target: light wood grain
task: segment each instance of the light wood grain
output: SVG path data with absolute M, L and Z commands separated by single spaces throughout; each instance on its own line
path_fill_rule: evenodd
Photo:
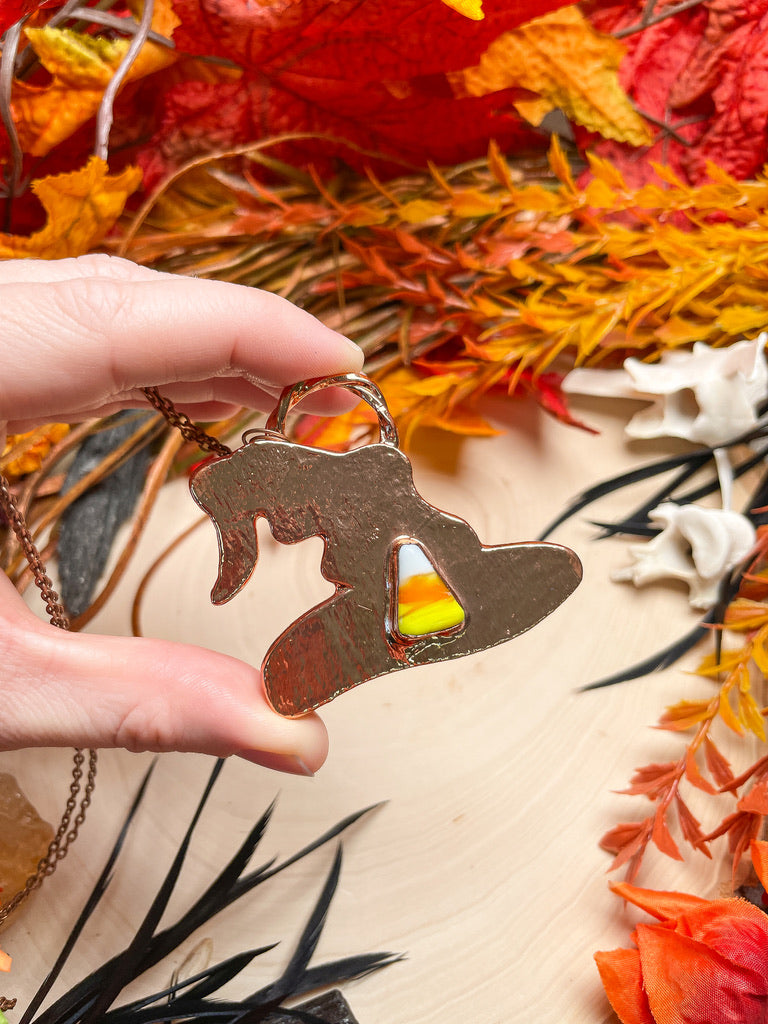
M 593 951 L 626 944 L 633 919 L 606 887 L 609 858 L 597 845 L 600 835 L 619 820 L 639 818 L 646 810 L 638 799 L 617 795 L 636 765 L 679 757 L 683 740 L 651 729 L 666 703 L 709 693 L 709 684 L 674 668 L 660 675 L 599 692 L 577 693 L 577 687 L 641 658 L 695 623 L 682 589 L 662 586 L 640 592 L 608 582 L 609 572 L 627 561 L 624 541 L 595 542 L 589 517 L 627 511 L 642 495 L 638 492 L 608 500 L 557 532 L 553 539 L 573 546 L 585 563 L 584 583 L 565 605 L 527 635 L 484 654 L 375 681 L 345 695 L 323 711 L 333 743 L 328 763 L 315 779 L 284 778 L 241 762 L 228 763 L 197 836 L 174 905 L 178 909 L 207 882 L 275 794 L 281 797 L 263 854 L 291 852 L 346 814 L 376 801 L 388 801 L 345 838 L 343 876 L 319 950 L 319 958 L 377 949 L 404 952 L 407 960 L 345 989 L 360 1024 L 602 1024 L 613 1019 L 592 963 Z M 468 519 L 486 544 L 533 538 L 583 486 L 645 461 L 660 449 L 625 443 L 621 432 L 629 409 L 584 404 L 579 411 L 602 430 L 596 437 L 562 426 L 526 405 L 494 406 L 501 434 L 493 439 L 461 440 L 425 433 L 413 454 L 417 486 L 427 499 Z M 319 576 L 320 542 L 282 548 L 263 535 L 263 555 L 253 580 L 231 604 L 217 610 L 207 602 L 217 566 L 213 531 L 205 526 L 171 557 L 148 588 L 142 616 L 146 633 L 214 646 L 257 663 L 279 629 L 329 590 Z M 185 755 L 162 756 L 145 806 L 104 906 L 80 946 L 65 977 L 72 981 L 126 943 L 168 865 L 210 768 L 210 759 Z M 80 842 L 45 889 L 3 935 L 3 946 L 15 957 L 12 988 L 22 1004 L 43 976 L 104 859 L 148 757 L 105 751 L 94 807 Z M 279 938 L 285 941 L 231 988 L 235 995 L 263 985 L 284 960 L 330 864 L 332 850 L 322 850 L 234 908 L 203 933 L 213 939 L 216 958 Z M 128 633 L 130 598 L 145 567 L 197 514 L 182 481 L 166 487 L 130 576 L 92 629 Z M 67 766 L 66 751 L 28 751 L 2 755 L 0 767 L 16 771 L 25 788 L 52 819 L 58 814 Z M 682 865 L 651 854 L 641 879 L 644 884 L 713 894 L 727 873 L 724 849 L 711 861 L 693 854 Z M 182 954 L 157 969 L 147 983 L 165 984 Z M 705 828 L 716 824 L 707 800 L 700 802 Z

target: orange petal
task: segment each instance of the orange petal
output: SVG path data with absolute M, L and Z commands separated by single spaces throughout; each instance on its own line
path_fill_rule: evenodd
M 753 865 L 760 881 L 764 888 L 768 891 L 768 841 L 752 840 L 750 844 L 750 851 Z
M 768 970 L 768 916 L 757 907 L 743 899 L 723 899 L 714 901 L 679 917 L 674 930 L 705 944 L 715 952 L 741 966 L 765 975 Z
M 679 892 L 661 891 L 640 888 L 627 883 L 612 883 L 610 887 L 614 893 L 660 920 L 666 920 L 675 919 L 682 914 L 703 906 L 710 902 L 699 897 Z
M 637 950 L 618 949 L 608 952 L 596 952 L 594 956 L 602 982 L 611 1005 L 623 1024 L 655 1024 L 644 989 L 639 954 Z
M 768 1007 L 768 979 L 765 975 L 735 964 L 702 942 L 659 925 L 638 925 L 637 938 L 642 975 L 652 1015 L 657 1024 L 734 1024 L 765 1024 Z

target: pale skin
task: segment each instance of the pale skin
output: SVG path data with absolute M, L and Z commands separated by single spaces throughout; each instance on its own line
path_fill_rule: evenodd
M 2 363 L 0 367 L 0 437 L 48 422 L 75 422 L 133 407 L 148 407 L 140 388 L 155 385 L 194 420 L 211 420 L 226 415 L 235 406 L 269 409 L 283 386 L 301 379 L 360 370 L 363 356 L 357 346 L 285 300 L 257 289 L 161 274 L 118 259 L 98 255 L 58 261 L 0 261 L 0 309 L 2 313 Z M 159 640 L 66 633 L 35 616 L 0 571 L 0 674 L 3 703 L 0 715 L 0 750 L 39 746 L 122 747 L 134 751 L 193 751 L 223 756 L 235 754 L 267 767 L 299 774 L 313 774 L 327 757 L 327 732 L 317 715 L 288 720 L 275 715 L 265 700 L 260 673 L 250 665 L 207 649 Z M 326 392 L 318 411 L 333 412 L 340 400 Z

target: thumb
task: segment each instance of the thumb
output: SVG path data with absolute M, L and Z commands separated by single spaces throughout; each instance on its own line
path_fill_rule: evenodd
M 68 633 L 39 621 L 21 602 L 8 615 L 8 579 L 2 578 L 0 585 L 6 599 L 0 642 L 0 660 L 4 706 L 0 721 L 0 750 L 36 746 L 122 747 L 132 751 L 191 751 L 223 756 L 238 754 L 258 764 L 296 774 L 313 774 L 327 754 L 327 734 L 321 720 L 312 714 L 300 719 L 284 719 L 267 704 L 260 673 L 242 661 L 202 648 L 159 640 Z

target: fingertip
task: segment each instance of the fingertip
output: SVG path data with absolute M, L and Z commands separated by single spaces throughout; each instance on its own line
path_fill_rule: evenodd
M 314 712 L 299 718 L 287 718 L 279 715 L 265 702 L 263 706 L 260 702 L 254 717 L 252 742 L 235 751 L 236 755 L 253 763 L 278 771 L 296 775 L 313 776 L 323 765 L 327 757 L 329 746 L 329 738 L 324 722 Z

